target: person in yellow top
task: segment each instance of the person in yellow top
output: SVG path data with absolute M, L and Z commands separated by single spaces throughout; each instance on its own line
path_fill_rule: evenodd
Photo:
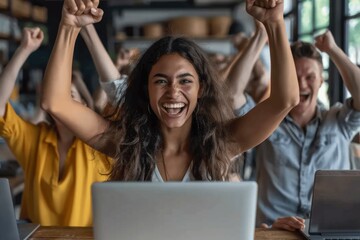
M 105 181 L 108 177 L 109 166 L 111 159 L 93 149 L 78 139 L 63 125 L 55 119 L 53 124 L 40 123 L 36 125 L 29 123 L 17 115 L 8 101 L 15 82 L 16 77 L 21 67 L 31 53 L 39 47 L 43 39 L 43 32 L 38 28 L 24 28 L 21 44 L 0 76 L 0 134 L 5 140 L 23 169 L 25 178 L 25 186 L 22 200 L 20 218 L 46 226 L 92 226 L 91 197 L 91 183 L 98 181 Z M 71 95 L 73 99 L 81 103 L 85 104 L 76 86 L 71 84 Z

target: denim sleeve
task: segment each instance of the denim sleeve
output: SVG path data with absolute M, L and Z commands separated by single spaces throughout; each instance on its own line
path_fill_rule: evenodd
M 249 94 L 245 93 L 246 101 L 246 103 L 244 105 L 237 109 L 234 109 L 234 112 L 235 116 L 242 116 L 244 115 L 252 109 L 256 104 L 255 102 Z
M 127 80 L 128 76 L 126 75 L 121 75 L 120 79 L 112 80 L 114 81 L 104 82 L 100 81 L 100 86 L 102 87 L 106 94 L 108 98 L 110 103 L 113 104 L 117 103 L 123 94 L 124 94 L 126 86 L 127 86 Z
M 360 133 L 360 111 L 355 110 L 352 106 L 352 98 L 348 98 L 343 105 L 339 104 L 335 105 L 335 107 L 337 107 L 341 106 L 339 112 L 337 116 L 338 118 L 339 126 L 344 135 L 349 139 L 352 139 L 359 131 Z

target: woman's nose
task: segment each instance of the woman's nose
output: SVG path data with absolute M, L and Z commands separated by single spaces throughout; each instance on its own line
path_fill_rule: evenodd
M 174 83 L 170 84 L 169 83 L 168 89 L 168 93 L 172 96 L 177 96 L 179 92 L 179 88 L 178 84 Z

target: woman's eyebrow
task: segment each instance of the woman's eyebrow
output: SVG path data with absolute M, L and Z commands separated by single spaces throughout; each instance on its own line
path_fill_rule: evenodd
M 165 74 L 161 73 L 157 73 L 153 75 L 152 78 L 157 77 L 161 77 L 165 78 L 169 77 Z
M 190 77 L 194 78 L 194 76 L 192 74 L 188 73 L 185 73 L 177 75 L 177 78 Z
M 190 73 L 183 73 L 176 76 L 176 78 L 190 77 L 194 78 L 194 76 Z M 161 73 L 157 73 L 153 75 L 152 78 L 157 77 L 161 77 L 165 78 L 169 77 L 165 74 Z

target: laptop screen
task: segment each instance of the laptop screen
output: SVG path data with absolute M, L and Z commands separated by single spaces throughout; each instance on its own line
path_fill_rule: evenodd
M 257 191 L 257 186 L 255 182 L 228 183 L 224 182 L 195 182 L 189 183 L 173 182 L 169 183 L 125 182 L 104 182 L 93 184 L 92 191 L 94 222 L 94 233 L 95 239 L 125 239 L 138 240 L 142 239 L 171 240 L 197 239 L 216 240 L 222 239 L 231 240 L 243 240 L 254 239 Z
M 360 171 L 330 171 L 332 170 L 326 171 L 322 170 L 316 172 L 313 194 L 312 206 L 309 231 L 311 234 L 322 233 L 345 233 L 360 232 Z
M 9 183 L 8 179 L 4 178 L 0 178 L 0 239 L 12 239 L 21 240 L 26 239 L 41 225 L 32 223 L 25 223 L 17 224 L 16 218 L 13 205 L 13 201 L 12 197 Z

